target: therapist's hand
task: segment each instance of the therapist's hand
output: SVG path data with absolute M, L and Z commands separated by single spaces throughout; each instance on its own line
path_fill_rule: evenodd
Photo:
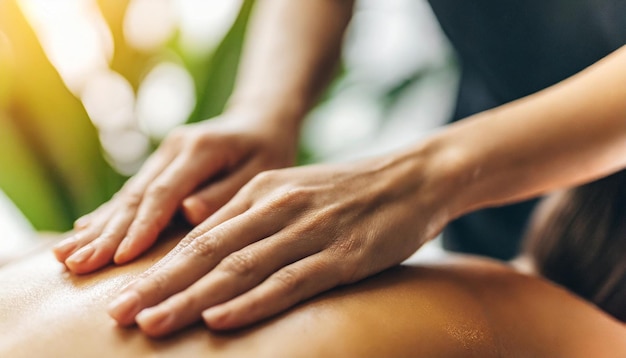
M 153 244 L 161 231 L 166 227 L 177 210 L 181 209 L 192 224 L 198 224 L 222 206 L 246 183 L 257 174 L 265 170 L 294 165 L 297 133 L 288 126 L 269 125 L 267 121 L 242 112 L 233 112 L 209 121 L 180 127 L 172 132 L 136 175 L 130 179 L 112 199 L 90 214 L 78 220 L 75 226 L 76 235 L 56 245 L 54 252 L 58 260 L 65 263 L 70 270 L 77 273 L 88 273 L 112 262 L 125 263 L 140 255 Z
M 174 250 L 124 290 L 110 306 L 109 312 L 122 326 L 136 323 L 149 336 L 165 335 L 203 319 L 212 330 L 232 329 L 253 323 L 277 313 L 305 299 L 336 286 L 357 281 L 401 262 L 441 229 L 445 221 L 440 214 L 431 185 L 411 160 L 390 160 L 385 158 L 348 165 L 323 165 L 277 170 L 261 173 L 239 191 L 233 199 L 184 238 Z

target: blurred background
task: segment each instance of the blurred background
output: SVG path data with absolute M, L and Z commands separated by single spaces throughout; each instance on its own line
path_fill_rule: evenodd
M 21 248 L 34 231 L 64 231 L 71 228 L 73 220 L 107 200 L 142 163 L 173 127 L 183 124 L 208 119 L 220 113 L 231 93 L 248 20 L 253 9 L 254 0 L 0 0 L 0 257 Z M 345 39 L 342 69 L 320 102 L 305 120 L 298 164 L 322 161 L 347 160 L 394 149 L 419 139 L 447 120 L 451 112 L 458 78 L 454 57 L 425 0 L 360 0 Z

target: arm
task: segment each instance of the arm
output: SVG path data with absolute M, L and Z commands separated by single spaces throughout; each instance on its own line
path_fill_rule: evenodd
M 183 239 L 168 259 L 159 263 L 146 275 L 125 288 L 122 295 L 110 306 L 110 314 L 122 324 L 136 323 L 148 334 L 158 336 L 168 334 L 202 318 L 212 329 L 230 329 L 257 322 L 312 296 L 337 286 L 357 281 L 401 262 L 458 215 L 483 207 L 519 200 L 557 187 L 573 185 L 602 176 L 626 165 L 626 49 L 622 49 L 578 75 L 552 88 L 450 126 L 428 140 L 402 152 L 349 164 L 320 165 L 271 171 L 255 177 L 228 203 Z
M 331 78 L 339 58 L 344 33 L 352 14 L 354 0 L 305 0 L 301 1 L 279 0 L 262 0 L 256 5 L 255 14 L 250 23 L 247 39 L 234 93 L 230 98 L 229 108 L 239 108 L 256 110 L 273 115 L 269 119 L 283 120 L 278 125 L 287 125 L 292 129 L 297 128 L 302 117 L 311 106 L 319 93 Z
M 352 16 L 354 0 L 307 0 L 301 1 L 279 0 L 263 0 L 258 2 L 250 25 L 234 92 L 229 101 L 226 112 L 230 117 L 252 123 L 257 132 L 270 131 L 269 139 L 277 149 L 272 152 L 288 153 L 279 166 L 266 166 L 258 169 L 246 176 L 245 181 L 237 181 L 237 190 L 260 171 L 294 165 L 301 120 L 331 79 L 339 59 L 344 32 Z M 208 187 L 209 195 L 201 192 L 187 198 L 182 204 L 188 219 L 197 225 L 224 204 L 226 200 L 219 200 L 216 206 L 211 194 L 216 190 Z M 229 200 L 236 190 L 228 195 Z M 205 209 L 210 202 L 210 211 Z
M 259 2 L 251 25 L 237 86 L 227 111 L 221 116 L 210 121 L 181 127 L 174 131 L 148 160 L 137 175 L 130 179 L 115 197 L 94 212 L 77 221 L 75 236 L 64 241 L 54 248 L 57 258 L 75 272 L 84 273 L 95 270 L 111 262 L 124 263 L 132 260 L 151 246 L 177 210 L 181 207 L 190 223 L 198 224 L 226 203 L 243 185 L 260 172 L 293 165 L 296 153 L 299 123 L 318 93 L 330 78 L 338 58 L 343 32 L 351 16 L 353 2 L 348 0 L 265 0 Z
M 431 161 L 437 176 L 446 184 L 442 189 L 442 200 L 448 203 L 447 210 L 452 218 L 479 208 L 513 202 L 541 194 L 554 189 L 573 186 L 596 179 L 626 167 L 626 46 L 611 55 L 575 76 L 543 91 L 495 109 L 481 113 L 457 124 L 452 125 L 427 142 L 428 153 L 433 153 Z

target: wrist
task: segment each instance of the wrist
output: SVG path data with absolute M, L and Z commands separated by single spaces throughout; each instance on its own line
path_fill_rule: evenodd
M 417 200 L 421 202 L 426 201 L 434 213 L 435 222 L 441 222 L 441 228 L 451 221 L 477 208 L 478 204 L 475 197 L 471 194 L 473 185 L 478 176 L 479 172 L 470 169 L 472 165 L 471 153 L 461 146 L 452 141 L 444 130 L 434 135 L 406 151 L 404 155 L 416 163 L 412 177 L 421 178 L 418 190 L 414 192 Z
M 309 108 L 308 102 L 302 96 L 294 95 L 283 95 L 268 93 L 251 94 L 245 93 L 236 93 L 231 96 L 226 107 L 226 113 L 235 114 L 235 117 L 243 118 L 256 124 L 260 124 L 289 131 L 293 135 L 297 136 L 300 130 L 302 121 Z
M 255 106 L 249 105 L 242 105 L 228 108 L 223 114 L 210 122 L 220 121 L 222 125 L 239 135 L 244 134 L 242 138 L 248 143 L 256 143 L 258 150 L 263 151 L 265 156 L 271 157 L 274 163 L 280 163 L 279 167 L 291 166 L 295 164 L 297 154 L 299 138 L 299 124 L 297 120 L 281 112 L 258 110 Z
M 379 157 L 366 160 L 361 167 L 363 171 L 370 173 L 380 173 L 369 180 L 376 187 L 382 188 L 384 201 L 405 203 L 408 219 L 424 225 L 424 229 L 422 238 L 429 240 L 439 234 L 445 225 L 456 217 L 460 211 L 456 198 L 458 193 L 458 176 L 461 166 L 459 162 L 461 158 L 455 157 L 442 145 L 438 139 L 431 138 L 408 149 Z
M 494 122 L 490 113 L 484 113 L 446 127 L 423 142 L 416 150 L 425 158 L 425 173 L 433 184 L 432 189 L 437 200 L 443 202 L 451 220 L 479 209 L 509 203 L 527 198 L 529 196 L 520 196 L 517 192 L 519 186 L 532 179 L 532 174 L 514 171 L 522 161 L 523 156 L 516 156 L 516 152 L 507 152 L 500 142 L 500 131 L 492 131 L 492 136 L 487 135 L 488 129 L 484 124 Z

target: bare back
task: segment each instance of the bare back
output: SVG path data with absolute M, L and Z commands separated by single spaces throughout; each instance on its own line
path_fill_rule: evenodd
M 230 357 L 253 356 L 257 357 L 354 356 L 495 357 L 499 356 L 568 357 L 626 357 L 626 327 L 585 302 L 543 280 L 519 274 L 506 266 L 486 260 L 456 257 L 436 266 L 404 266 L 392 269 L 362 282 L 324 294 L 266 322 L 241 331 L 217 334 L 199 324 L 164 340 L 153 340 L 146 337 L 136 328 L 120 329 L 105 312 L 105 306 L 122 287 L 161 257 L 173 246 L 179 235 L 171 235 L 156 248 L 133 264 L 107 268 L 92 275 L 76 276 L 67 272 L 47 250 L 0 269 L 0 357 L 64 356 L 124 356 L 191 357 L 195 356 Z

